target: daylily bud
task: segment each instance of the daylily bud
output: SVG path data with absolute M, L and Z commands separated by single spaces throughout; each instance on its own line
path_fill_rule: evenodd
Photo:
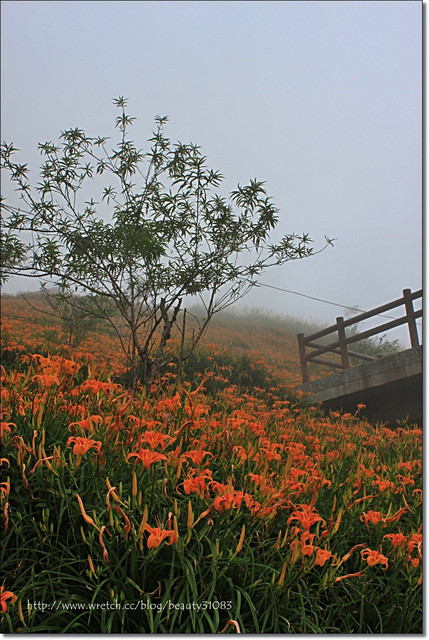
M 90 572 L 95 576 L 95 570 L 91 556 L 88 553 L 88 563 L 90 568 Z
M 240 552 L 242 548 L 245 535 L 245 525 L 243 525 L 240 537 L 234 555 L 236 555 Z
M 194 516 L 193 514 L 191 501 L 188 501 L 188 508 L 187 527 L 189 529 L 191 529 L 194 521 Z
M 145 505 L 142 519 L 141 524 L 139 528 L 139 537 L 142 537 L 144 533 L 147 522 L 148 510 L 147 505 Z
M 280 586 L 283 584 L 285 577 L 287 567 L 287 563 L 285 562 L 284 562 L 280 576 L 278 582 L 278 586 Z

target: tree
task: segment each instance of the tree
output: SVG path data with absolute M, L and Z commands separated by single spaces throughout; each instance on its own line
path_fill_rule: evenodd
M 258 277 L 266 268 L 314 254 L 308 235 L 286 235 L 277 243 L 270 243 L 270 232 L 276 227 L 278 211 L 266 193 L 263 182 L 252 180 L 245 186 L 238 185 L 227 200 L 217 192 L 224 176 L 206 167 L 206 158 L 195 144 L 172 143 L 163 133 L 168 117 L 155 116 L 156 128 L 146 150 L 139 149 L 129 138 L 129 129 L 135 119 L 126 113 L 127 99 L 120 97 L 113 101 L 121 113 L 115 120 L 120 139 L 112 149 L 108 137 L 91 138 L 78 128 L 61 131 L 58 143 L 46 142 L 38 145 L 44 160 L 40 168 L 41 181 L 34 186 L 30 185 L 28 165 L 14 162 L 14 144 L 2 143 L 1 167 L 7 170 L 23 203 L 12 207 L 2 198 L 2 281 L 13 275 L 24 275 L 39 279 L 41 286 L 55 285 L 56 298 L 94 316 L 108 320 L 117 332 L 124 352 L 128 355 L 134 386 L 139 378 L 149 389 L 158 372 L 171 358 L 167 348 L 173 326 L 178 324 L 183 297 L 198 296 L 205 310 L 192 334 L 185 339 L 185 322 L 181 322 L 182 348 L 175 358 L 184 361 L 194 349 L 204 333 L 213 314 L 235 302 L 258 283 Z M 100 185 L 101 176 L 108 176 L 108 184 Z M 118 316 L 126 330 L 126 335 L 118 326 Z M 92 187 L 91 198 L 88 191 L 89 183 Z
M 386 332 L 380 336 L 367 338 L 353 343 L 353 350 L 359 353 L 375 357 L 381 357 L 394 354 L 401 350 L 400 344 L 398 339 L 388 340 Z M 356 310 L 363 314 L 365 311 L 356 305 L 345 309 L 345 316 L 346 320 L 353 318 L 356 314 Z M 346 333 L 347 337 L 351 337 L 361 332 L 362 332 L 361 323 L 356 323 L 346 329 Z M 352 362 L 356 364 L 362 364 L 361 360 L 352 358 Z

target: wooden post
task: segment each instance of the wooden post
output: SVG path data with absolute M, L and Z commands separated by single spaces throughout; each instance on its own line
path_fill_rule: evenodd
M 306 352 L 305 354 L 306 349 L 304 339 L 304 334 L 300 333 L 297 337 L 298 337 L 298 341 L 299 351 L 301 363 L 301 371 L 303 383 L 308 383 L 310 379 L 309 374 L 308 363 L 306 357 Z
M 412 290 L 408 289 L 403 290 L 403 295 L 409 332 L 411 345 L 412 348 L 419 346 L 419 340 L 416 322 L 415 320 L 414 313 L 413 301 L 411 297 L 411 291 Z
M 337 317 L 336 320 L 339 339 L 339 347 L 341 356 L 342 364 L 343 369 L 347 369 L 350 367 L 347 348 L 346 337 L 344 325 L 344 317 Z

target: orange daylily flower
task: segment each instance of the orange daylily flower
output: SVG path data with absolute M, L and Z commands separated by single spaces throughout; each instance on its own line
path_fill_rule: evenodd
M 378 479 L 380 480 L 376 480 L 372 481 L 372 486 L 375 487 L 379 486 L 378 487 L 381 493 L 382 492 L 387 490 L 392 491 L 395 489 L 395 484 L 388 480 L 384 480 Z
M 312 544 L 314 540 L 315 534 L 313 534 L 308 531 L 304 531 L 301 536 L 300 541 L 301 552 L 302 556 L 308 556 L 312 555 L 316 547 Z
M 301 524 L 302 528 L 306 529 L 310 529 L 311 526 L 320 520 L 325 526 L 325 521 L 318 515 L 311 505 L 306 504 L 302 504 L 300 510 L 296 510 L 292 512 L 292 515 L 288 518 L 287 522 L 288 526 L 292 521 L 297 520 Z
M 67 441 L 67 446 L 74 443 L 73 450 L 73 454 L 77 456 L 76 466 L 79 466 L 82 458 L 85 453 L 87 453 L 93 447 L 96 451 L 96 455 L 100 455 L 102 443 L 100 441 L 96 441 L 92 439 L 82 437 L 78 437 L 70 436 Z
M 96 395 L 102 390 L 106 391 L 106 390 L 111 388 L 111 383 L 105 383 L 99 380 L 92 379 L 88 379 L 79 386 L 84 391 L 91 391 L 92 394 Z
M 316 552 L 316 556 L 314 564 L 318 565 L 323 567 L 326 562 L 332 557 L 334 557 L 332 553 L 328 550 L 325 549 L 317 548 Z
M 387 534 L 383 536 L 383 540 L 385 539 L 389 539 L 393 548 L 402 547 L 400 546 L 405 546 L 407 542 L 407 538 L 401 533 L 390 533 L 392 534 Z
M 68 428 L 77 425 L 83 429 L 92 433 L 94 424 L 100 424 L 103 420 L 102 416 L 95 414 L 97 415 L 92 415 L 85 419 L 76 422 L 70 423 Z M 77 429 L 74 429 L 75 434 L 76 433 Z
M 163 399 L 162 402 L 166 409 L 167 408 L 169 411 L 173 412 L 176 408 L 176 407 L 180 406 L 181 402 L 180 394 L 178 392 L 171 398 Z
M 195 450 L 191 450 L 184 453 L 182 457 L 185 458 L 189 458 L 194 464 L 201 465 L 204 457 L 208 455 L 213 458 L 213 454 L 212 454 L 208 451 L 206 451 L 201 449 Z
M 408 550 L 411 552 L 416 546 L 420 551 L 422 544 L 422 535 L 421 533 L 417 533 L 410 536 L 410 537 L 407 544 Z
M 2 421 L 0 425 L 0 437 L 3 438 L 4 433 L 6 433 L 10 434 L 11 430 L 11 426 L 15 428 L 17 428 L 16 427 L 15 423 L 10 422 L 6 422 Z
M 270 462 L 273 460 L 280 461 L 282 459 L 281 455 L 267 448 L 261 448 L 260 451 L 264 453 L 264 458 Z
M 149 469 L 152 463 L 157 462 L 161 460 L 167 460 L 167 456 L 150 450 L 151 449 L 140 449 L 139 452 L 135 452 L 128 454 L 126 459 L 128 463 L 133 456 L 139 461 L 140 461 L 146 469 Z
M 4 590 L 4 586 L 0 586 L 0 600 L 1 610 L 2 614 L 6 613 L 7 609 L 7 606 L 6 601 L 10 599 L 12 604 L 13 603 L 17 601 L 17 597 L 14 593 L 10 591 Z
M 414 533 L 408 540 L 407 544 L 407 548 L 408 554 L 407 552 L 406 560 L 410 562 L 412 566 L 416 567 L 419 566 L 422 556 L 422 533 Z M 415 547 L 417 550 L 417 557 L 412 558 L 411 555 Z
M 44 387 L 49 388 L 54 385 L 61 386 L 61 380 L 57 374 L 53 374 L 46 372 L 41 373 L 43 374 L 34 375 L 32 379 L 36 381 L 42 382 Z
M 214 500 L 213 506 L 218 512 L 222 513 L 232 508 L 234 503 L 234 496 L 233 492 L 228 492 L 221 496 L 217 496 Z
M 301 544 L 301 552 L 302 556 L 311 556 L 314 552 L 315 548 L 313 545 L 309 544 Z
M 382 564 L 385 571 L 388 567 L 388 558 L 376 550 L 372 550 L 368 548 L 366 548 L 361 551 L 361 556 L 363 560 L 366 560 L 369 566 L 374 566 L 378 564 Z
M 138 436 L 138 441 L 139 447 L 143 441 L 148 445 L 151 450 L 155 450 L 159 445 L 163 451 L 166 445 L 166 440 L 172 440 L 172 437 L 153 430 L 148 430 Z
M 100 453 L 102 444 L 100 441 L 96 441 L 92 439 L 81 437 L 77 437 L 71 436 L 67 441 L 67 446 L 72 443 L 74 443 L 73 449 L 73 453 L 78 456 L 82 456 L 92 448 L 96 449 L 98 455 Z
M 233 490 L 227 492 L 220 496 L 217 496 L 214 500 L 213 506 L 218 512 L 222 513 L 232 508 L 236 509 L 240 507 L 242 501 L 244 496 L 243 492 L 237 492 Z
M 165 543 L 170 545 L 176 542 L 176 536 L 174 532 L 175 531 L 163 529 L 159 527 L 152 527 L 147 524 L 146 523 L 144 529 L 150 534 L 147 541 L 147 548 L 157 548 L 161 544 L 163 540 L 170 540 Z
M 360 520 L 365 522 L 366 527 L 369 529 L 368 524 L 370 522 L 374 525 L 378 524 L 382 521 L 383 515 L 381 512 L 377 511 L 369 510 L 368 512 L 364 512 L 360 517 Z
M 241 445 L 236 445 L 238 446 L 233 447 L 233 451 L 237 456 L 240 460 L 242 462 L 243 462 L 247 459 L 249 454 L 248 453 Z
M 415 483 L 414 479 L 398 474 L 397 473 L 397 478 L 399 482 L 405 486 L 406 485 L 414 485 Z
M 208 489 L 206 485 L 207 480 L 211 480 L 212 476 L 212 472 L 208 469 L 203 470 L 199 476 L 195 476 L 196 470 L 194 469 L 190 469 L 188 476 L 178 487 L 182 485 L 185 492 L 188 496 L 192 492 L 194 492 L 201 497 L 208 495 Z
M 293 564 L 295 563 L 298 557 L 300 548 L 299 540 L 298 539 L 294 539 L 290 544 L 290 548 L 292 552 L 291 558 L 290 559 L 290 563 Z

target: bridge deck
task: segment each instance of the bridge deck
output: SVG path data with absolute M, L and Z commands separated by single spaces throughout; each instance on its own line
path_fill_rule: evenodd
M 361 403 L 366 405 L 363 415 L 371 422 L 386 422 L 394 425 L 399 421 L 407 419 L 411 422 L 422 423 L 423 409 L 423 368 L 422 345 L 380 359 L 370 363 L 350 368 L 299 386 L 295 388 L 306 393 L 310 402 L 321 401 L 326 408 L 355 412 L 357 404 Z

